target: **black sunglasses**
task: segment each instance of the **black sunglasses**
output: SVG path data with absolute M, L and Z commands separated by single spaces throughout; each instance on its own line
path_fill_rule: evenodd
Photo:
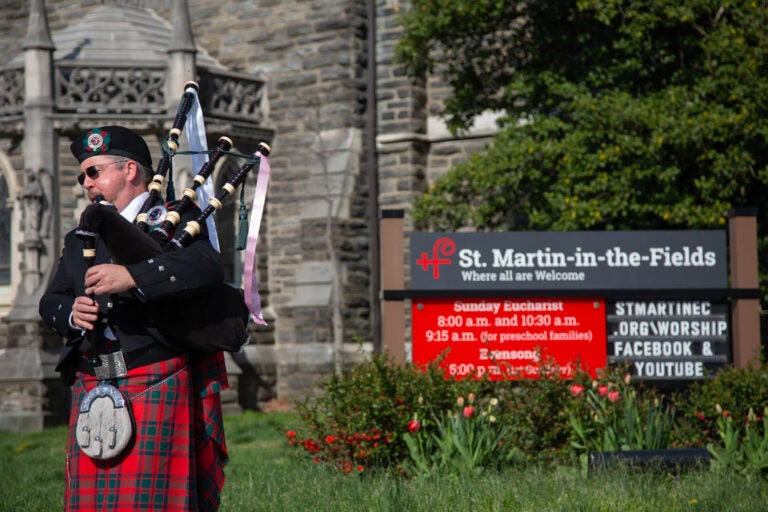
M 98 178 L 101 172 L 105 171 L 107 169 L 112 165 L 123 165 L 125 162 L 109 162 L 109 163 L 102 165 L 102 169 L 97 168 L 97 166 L 90 166 L 86 168 L 84 172 L 79 174 L 77 178 L 78 183 L 82 186 L 84 183 L 86 175 L 90 178 L 94 180 Z

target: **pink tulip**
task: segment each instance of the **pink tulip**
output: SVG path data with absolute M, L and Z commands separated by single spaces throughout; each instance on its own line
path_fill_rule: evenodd
M 620 397 L 620 395 L 618 391 L 612 391 L 608 393 L 608 399 L 610 402 L 614 402 L 614 403 L 618 401 Z
M 584 387 L 581 385 L 575 384 L 570 387 L 571 394 L 575 397 L 582 395 L 584 391 Z
M 608 393 L 608 386 L 604 385 L 602 385 L 598 387 L 598 394 L 601 396 L 606 396 Z
M 475 412 L 475 408 L 472 406 L 468 406 L 464 407 L 463 412 L 464 417 L 469 418 L 473 416 Z

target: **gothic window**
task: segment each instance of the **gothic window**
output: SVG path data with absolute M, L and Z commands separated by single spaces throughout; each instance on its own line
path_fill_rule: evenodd
M 4 177 L 0 174 L 0 211 L 0 285 L 10 285 L 11 222 L 11 216 L 10 209 L 6 207 L 9 199 L 9 192 L 7 183 Z

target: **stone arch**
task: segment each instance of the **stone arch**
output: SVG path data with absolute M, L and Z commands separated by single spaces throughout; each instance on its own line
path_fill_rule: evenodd
M 20 241 L 16 238 L 20 235 L 20 229 L 13 229 L 14 226 L 18 226 L 20 222 L 20 209 L 16 207 L 17 199 L 20 189 L 16 172 L 7 153 L 0 151 L 0 197 L 0 206 L 2 210 L 0 214 L 0 260 L 0 309 L 0 316 L 7 314 L 15 294 L 14 286 L 18 285 L 20 278 L 18 267 L 15 263 L 19 261 L 20 255 L 17 249 Z

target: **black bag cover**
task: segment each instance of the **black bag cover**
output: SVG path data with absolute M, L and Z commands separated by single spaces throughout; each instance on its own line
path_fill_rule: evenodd
M 224 283 L 220 283 L 211 288 L 181 297 L 167 298 L 152 302 L 149 315 L 159 330 L 176 348 L 206 352 L 228 351 L 237 352 L 247 341 L 247 329 L 249 314 L 242 291 Z M 112 205 L 97 202 L 88 206 L 81 215 L 78 231 L 97 234 L 103 239 L 116 263 L 123 265 L 135 263 L 163 253 L 164 249 L 154 239 L 121 216 Z M 174 248 L 174 244 L 167 244 L 167 248 Z

